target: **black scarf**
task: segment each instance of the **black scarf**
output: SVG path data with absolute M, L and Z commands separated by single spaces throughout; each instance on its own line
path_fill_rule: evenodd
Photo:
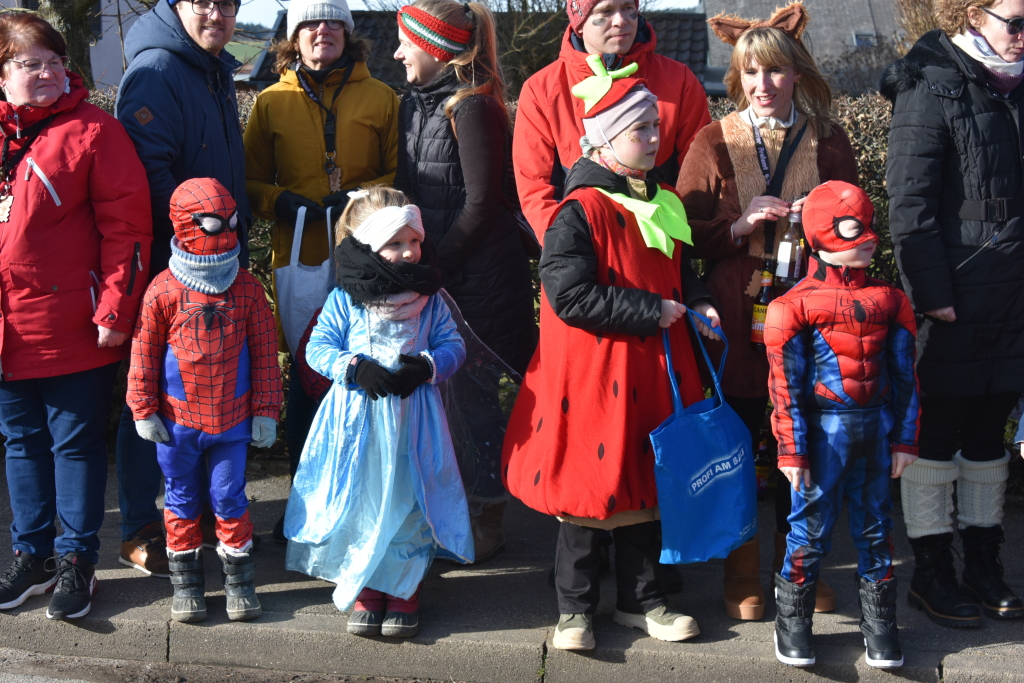
M 369 246 L 347 236 L 335 249 L 336 283 L 357 302 L 362 304 L 382 302 L 387 296 L 409 290 L 429 296 L 438 292 L 442 285 L 442 271 L 435 267 L 422 264 L 405 263 L 393 264 L 372 251 Z

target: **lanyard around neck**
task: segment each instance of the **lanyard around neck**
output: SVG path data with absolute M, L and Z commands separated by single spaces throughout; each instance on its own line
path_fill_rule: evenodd
M 783 181 L 786 169 L 807 128 L 806 121 L 794 137 L 791 136 L 794 126 L 787 129 L 782 148 L 777 161 L 774 175 L 771 170 L 766 146 L 757 126 L 752 125 L 753 134 L 758 161 L 766 183 L 766 195 L 776 197 L 781 194 Z M 774 255 L 776 221 L 763 221 L 764 231 L 765 253 Z
M 336 151 L 336 116 L 334 112 L 334 106 L 340 94 L 350 77 L 356 64 L 352 61 L 346 69 L 331 101 L 330 107 L 324 105 L 313 89 L 305 80 L 301 72 L 301 67 L 296 68 L 296 76 L 300 85 L 308 97 L 326 112 L 324 127 L 325 155 L 326 159 L 323 168 L 328 176 L 338 168 L 335 163 Z

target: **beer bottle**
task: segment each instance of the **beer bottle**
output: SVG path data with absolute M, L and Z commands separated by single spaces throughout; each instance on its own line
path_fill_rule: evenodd
M 751 345 L 756 350 L 765 350 L 764 337 L 764 329 L 768 306 L 773 298 L 773 269 L 774 264 L 771 259 L 765 259 L 761 275 L 761 290 L 754 304 L 751 326 Z
M 802 265 L 797 256 L 797 251 L 802 234 L 802 228 L 801 213 L 797 210 L 790 213 L 788 225 L 780 240 L 777 261 L 778 265 L 775 274 L 775 279 L 778 284 L 787 288 L 792 287 L 799 279 L 798 272 Z M 798 196 L 793 198 L 793 203 L 802 198 Z

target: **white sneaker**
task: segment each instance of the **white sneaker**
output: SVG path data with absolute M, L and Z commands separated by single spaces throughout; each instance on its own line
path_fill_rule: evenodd
M 620 625 L 641 629 L 652 637 L 665 641 L 674 642 L 686 640 L 699 635 L 700 631 L 696 621 L 691 617 L 676 611 L 667 605 L 663 605 L 643 614 L 632 614 L 616 610 L 613 616 L 613 620 Z
M 585 614 L 561 614 L 552 639 L 553 647 L 564 650 L 592 650 L 596 644 L 592 628 L 592 616 Z

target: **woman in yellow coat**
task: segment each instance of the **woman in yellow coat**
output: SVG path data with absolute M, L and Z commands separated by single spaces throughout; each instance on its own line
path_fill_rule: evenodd
M 318 266 L 330 257 L 325 219 L 329 208 L 332 222 L 339 218 L 348 199 L 347 192 L 359 186 L 393 183 L 397 164 L 398 98 L 387 85 L 371 77 L 365 61 L 369 54 L 369 42 L 353 34 L 353 19 L 345 0 L 291 0 L 288 12 L 288 39 L 275 46 L 280 81 L 259 93 L 244 135 L 246 158 L 246 188 L 255 216 L 275 222 L 272 237 L 273 269 L 288 266 L 299 208 L 306 207 L 299 259 L 303 265 Z M 294 371 L 288 381 L 289 402 L 285 425 L 293 474 L 315 409 L 314 401 L 305 395 Z M 286 309 L 295 302 L 282 301 L 275 281 L 275 311 Z M 279 524 L 274 538 L 284 541 Z M 279 340 L 285 341 L 279 318 Z

